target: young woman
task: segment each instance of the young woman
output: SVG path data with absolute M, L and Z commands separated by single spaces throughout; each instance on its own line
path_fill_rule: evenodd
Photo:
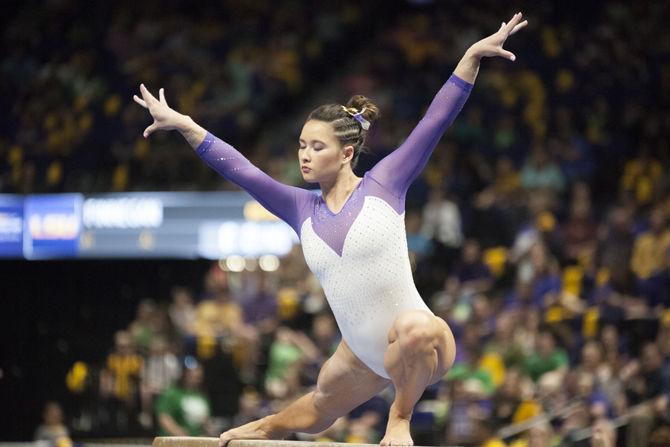
M 157 130 L 178 130 L 202 159 L 224 177 L 247 191 L 270 211 L 288 223 L 299 235 L 307 263 L 321 283 L 344 339 L 333 356 L 323 364 L 315 390 L 302 397 L 280 412 L 223 433 L 219 438 L 222 446 L 233 438 L 281 438 L 292 432 L 318 433 L 392 383 L 395 388 L 395 398 L 390 410 L 387 429 L 380 445 L 412 445 L 409 426 L 413 408 L 427 386 L 441 379 L 454 361 L 455 343 L 448 325 L 430 311 L 421 298 L 413 282 L 408 255 L 404 223 L 405 194 L 411 183 L 421 172 L 438 141 L 464 105 L 477 75 L 481 58 L 499 56 L 515 61 L 515 56 L 502 48 L 507 37 L 525 26 L 520 12 L 494 34 L 476 43 L 468 49 L 451 76 L 434 98 L 424 117 L 402 145 L 359 179 L 352 171 L 371 123 L 378 115 L 378 108 L 364 96 L 355 96 L 344 106 L 336 104 L 323 105 L 312 112 L 303 126 L 299 141 L 298 158 L 305 181 L 320 184 L 321 194 L 277 182 L 254 166 L 238 151 L 168 106 L 162 88 L 157 99 L 144 86 L 140 86 L 142 98 L 134 96 L 136 102 L 148 109 L 154 121 L 144 132 L 145 138 Z

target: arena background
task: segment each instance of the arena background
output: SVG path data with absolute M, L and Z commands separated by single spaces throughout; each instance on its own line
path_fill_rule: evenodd
M 300 186 L 295 154 L 297 134 L 308 111 L 325 101 L 343 102 L 356 92 L 378 101 L 383 117 L 374 127 L 358 171 L 363 172 L 402 141 L 467 48 L 520 9 L 531 25 L 506 43 L 518 61 L 485 60 L 470 99 L 408 195 L 407 225 L 417 287 L 433 310 L 449 319 L 459 339 L 459 360 L 450 380 L 428 391 L 416 421 L 418 442 L 483 443 L 500 429 L 542 414 L 551 416 L 552 424 L 535 423 L 537 434 L 577 445 L 586 441 L 595 423 L 617 431 L 619 445 L 664 444 L 670 388 L 669 230 L 670 40 L 665 2 L 582 2 L 408 1 L 374 2 L 226 1 L 214 3 L 172 2 L 93 2 L 57 0 L 3 3 L 0 49 L 0 206 L 38 194 L 78 193 L 87 198 L 113 193 L 235 191 L 235 187 L 208 169 L 175 131 L 141 138 L 149 115 L 131 100 L 141 81 L 153 91 L 164 86 L 169 103 L 236 147 L 275 178 Z M 27 253 L 11 251 L 2 238 L 0 269 L 0 441 L 31 441 L 48 400 L 61 404 L 72 439 L 149 438 L 156 434 L 156 420 L 140 421 L 140 395 L 101 395 L 100 383 L 118 332 L 129 328 L 139 356 L 146 357 L 152 337 L 165 335 L 182 365 L 186 354 L 201 358 L 220 428 L 276 407 L 313 384 L 314 372 L 336 339 L 328 323 L 328 311 L 298 252 L 279 256 L 279 270 L 256 268 L 259 251 L 248 256 L 246 273 L 235 273 L 240 259 L 217 261 L 190 253 L 142 256 L 152 237 L 144 235 L 129 255 L 46 255 L 54 259 L 25 259 Z M 167 314 L 178 286 L 188 289 L 196 306 L 219 295 L 227 310 L 211 354 L 198 334 L 182 334 Z M 327 436 L 337 440 L 377 442 L 388 399 L 387 394 Z M 301 370 L 270 377 L 272 345 L 302 346 L 276 334 L 279 326 L 290 328 L 292 340 L 306 336 L 316 341 L 316 354 L 303 347 Z M 542 342 L 556 363 L 536 369 Z M 243 394 L 252 413 L 240 416 L 237 401 Z M 254 313 L 253 302 L 262 302 L 263 320 Z M 142 303 L 153 316 L 136 318 Z M 11 215 L 2 207 L 3 233 Z M 225 371 L 223 383 L 210 377 Z M 100 416 L 111 407 L 117 416 Z

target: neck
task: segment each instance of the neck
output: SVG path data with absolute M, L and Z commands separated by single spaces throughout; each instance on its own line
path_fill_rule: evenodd
M 331 209 L 340 209 L 356 187 L 361 179 L 355 175 L 351 169 L 341 169 L 333 181 L 326 181 L 320 182 L 321 191 L 324 199 Z

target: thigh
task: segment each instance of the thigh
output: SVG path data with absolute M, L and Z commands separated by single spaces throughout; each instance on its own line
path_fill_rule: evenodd
M 339 417 L 347 413 L 376 395 L 389 385 L 391 381 L 376 374 L 359 359 L 353 353 L 343 340 L 335 352 L 324 364 L 319 374 L 315 394 L 315 405 L 322 411 L 326 412 L 334 417 Z

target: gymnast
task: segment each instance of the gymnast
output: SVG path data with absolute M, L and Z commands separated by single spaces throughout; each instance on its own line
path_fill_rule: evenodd
M 507 37 L 527 25 L 518 12 L 495 33 L 473 44 L 465 53 L 451 76 L 439 91 L 421 120 L 404 142 L 360 178 L 352 172 L 370 126 L 379 114 L 378 108 L 368 99 L 360 95 L 352 97 L 346 105 L 325 104 L 310 112 L 299 137 L 298 159 L 304 181 L 320 185 L 321 194 L 278 182 L 253 165 L 239 152 L 195 123 L 189 116 L 180 114 L 168 106 L 162 87 L 157 100 L 142 83 L 140 89 L 142 98 L 135 95 L 134 100 L 149 111 L 155 121 L 144 130 L 144 138 L 158 130 L 178 130 L 204 161 L 222 176 L 244 189 L 270 211 L 289 224 L 299 236 L 307 264 L 320 281 L 342 335 L 342 340 L 333 355 L 322 365 L 315 389 L 276 413 L 220 434 L 220 446 L 233 439 L 280 439 L 293 432 L 317 433 L 326 429 L 337 419 L 371 398 L 392 383 L 396 392 L 381 445 L 413 445 L 410 430 L 410 421 L 414 406 L 426 388 L 443 377 L 455 359 L 455 342 L 451 331 L 444 320 L 434 315 L 419 295 L 412 278 L 404 224 L 405 195 L 411 183 L 419 175 L 439 140 L 466 102 L 478 72 L 481 58 L 498 56 L 514 61 L 516 56 L 502 47 Z

